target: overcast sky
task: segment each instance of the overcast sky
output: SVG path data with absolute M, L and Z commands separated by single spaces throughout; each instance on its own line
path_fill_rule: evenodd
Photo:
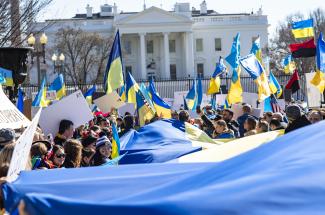
M 283 19 L 289 14 L 299 11 L 307 15 L 312 10 L 318 7 L 325 9 L 324 0 L 246 0 L 229 0 L 225 1 L 217 0 L 206 0 L 209 9 L 212 9 L 220 13 L 232 13 L 251 12 L 252 10 L 257 11 L 260 6 L 262 6 L 264 14 L 268 15 L 269 22 L 271 26 L 269 30 L 272 35 L 274 33 L 278 22 Z M 127 12 L 142 11 L 144 0 L 70 0 L 54 0 L 41 15 L 40 20 L 58 18 L 70 18 L 77 13 L 85 13 L 86 9 L 85 8 L 88 3 L 94 8 L 92 12 L 98 12 L 100 5 L 107 3 L 112 5 L 116 2 L 119 10 Z M 154 6 L 161 7 L 166 10 L 171 10 L 176 2 L 190 2 L 191 6 L 199 9 L 202 0 L 150 0 L 146 0 L 147 7 Z

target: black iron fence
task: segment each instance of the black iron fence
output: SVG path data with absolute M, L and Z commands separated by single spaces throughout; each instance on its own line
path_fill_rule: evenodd
M 182 79 L 178 80 L 155 80 L 155 86 L 160 95 L 164 98 L 174 98 L 174 92 L 181 91 L 188 91 L 191 87 L 193 83 L 193 79 Z M 251 77 L 241 77 L 241 84 L 244 92 L 256 93 L 258 88 Z M 83 93 L 93 86 L 92 84 L 81 84 L 77 85 L 66 83 L 66 88 L 67 94 L 71 94 L 77 90 L 81 90 Z M 301 100 L 305 100 L 306 90 L 305 76 L 300 74 L 300 83 L 301 89 L 297 94 L 293 95 L 297 99 Z M 23 85 L 22 88 L 25 93 L 27 97 L 32 98 L 32 95 L 38 93 L 38 86 L 32 85 Z M 221 93 L 226 93 L 230 86 L 231 80 L 230 76 L 229 77 L 221 78 L 221 83 L 223 92 Z M 279 83 L 284 87 L 288 82 L 291 76 L 289 75 L 281 75 L 276 77 Z M 208 88 L 210 79 L 204 78 L 202 82 L 203 91 L 206 92 Z M 101 83 L 96 84 L 97 88 L 97 92 L 104 92 L 103 84 Z M 143 83 L 147 85 L 149 81 L 138 81 L 139 84 Z

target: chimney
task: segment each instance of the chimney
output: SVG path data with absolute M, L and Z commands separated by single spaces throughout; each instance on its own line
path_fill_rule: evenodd
M 205 0 L 200 4 L 200 14 L 207 14 L 207 5 Z
M 92 18 L 93 16 L 92 10 L 93 8 L 89 6 L 89 5 L 88 3 L 86 8 L 87 14 L 87 18 Z

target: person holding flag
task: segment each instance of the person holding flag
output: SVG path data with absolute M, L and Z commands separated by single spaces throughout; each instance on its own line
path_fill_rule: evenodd
M 237 103 L 242 102 L 242 94 L 243 90 L 240 81 L 240 77 L 241 69 L 239 60 L 240 56 L 240 33 L 238 33 L 234 39 L 232 46 L 230 55 L 228 55 L 225 59 L 229 64 L 232 67 L 233 71 L 232 75 L 230 88 L 227 95 L 225 103 L 225 106 L 228 107 L 233 104 Z
M 123 74 L 123 64 L 122 57 L 121 44 L 120 39 L 119 30 L 118 30 L 115 36 L 115 37 L 109 57 L 109 58 L 106 69 L 104 80 L 106 92 L 108 94 L 121 87 L 124 85 Z

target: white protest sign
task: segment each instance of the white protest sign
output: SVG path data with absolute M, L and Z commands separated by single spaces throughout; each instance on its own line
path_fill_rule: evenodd
M 322 97 L 323 96 L 315 86 L 310 83 L 310 82 L 313 78 L 315 74 L 316 73 L 305 73 L 306 85 L 307 95 L 307 99 L 308 107 L 310 108 L 317 107 L 321 107 L 321 103 Z
M 118 95 L 116 91 L 111 92 L 113 93 L 107 94 L 93 101 L 97 106 L 103 113 L 111 112 L 112 108 L 113 108 L 117 109 L 121 107 L 125 104 L 121 99 L 119 95 Z
M 30 120 L 16 108 L 16 107 L 8 98 L 3 91 L 2 87 L 0 85 L 0 129 L 5 128 L 18 129 L 22 127 L 26 127 L 30 125 Z
M 119 116 L 124 116 L 126 112 L 128 112 L 132 114 L 136 113 L 135 112 L 135 107 L 133 103 L 125 103 L 123 106 L 118 109 L 118 112 Z
M 76 128 L 87 123 L 89 121 L 93 119 L 93 115 L 86 100 L 80 90 L 70 95 L 65 97 L 61 100 L 44 109 L 43 110 L 40 118 L 39 123 L 45 135 L 51 134 L 55 135 L 58 132 L 60 121 L 64 119 L 72 121 L 74 125 L 74 128 Z
M 237 120 L 238 117 L 242 115 L 243 115 L 242 106 L 241 104 L 233 104 L 231 107 L 232 112 L 233 110 L 234 116 L 233 114 L 233 119 Z
M 9 167 L 7 176 L 7 180 L 10 182 L 15 181 L 18 177 L 19 173 L 24 170 L 25 170 L 29 156 L 30 150 L 37 127 L 41 113 L 42 110 L 40 109 L 32 121 L 32 122 L 28 128 L 27 128 L 16 142 L 16 143 L 12 157 Z

